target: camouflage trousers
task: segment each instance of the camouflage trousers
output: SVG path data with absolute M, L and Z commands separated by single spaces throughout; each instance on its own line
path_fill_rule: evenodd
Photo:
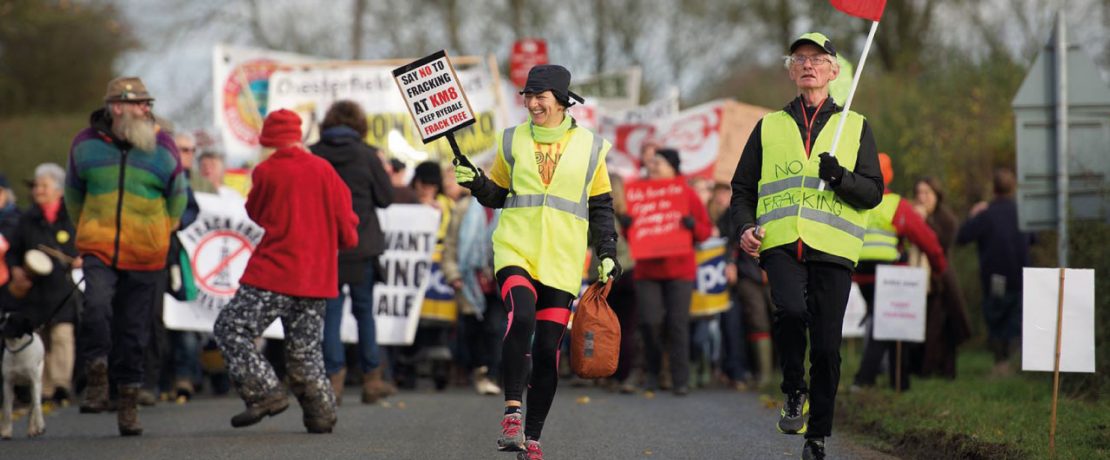
M 248 405 L 263 401 L 267 396 L 284 391 L 272 367 L 255 345 L 254 341 L 276 319 L 281 318 L 285 337 L 284 342 L 288 384 L 301 405 L 306 417 L 335 417 L 335 398 L 325 372 L 322 351 L 323 319 L 326 300 L 289 296 L 244 285 L 240 287 L 233 299 L 220 313 L 215 323 L 214 334 L 226 362 L 233 384 L 240 395 Z

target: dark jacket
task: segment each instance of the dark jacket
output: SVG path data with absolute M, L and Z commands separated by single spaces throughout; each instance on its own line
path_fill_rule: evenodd
M 365 263 L 384 252 L 384 237 L 375 209 L 389 206 L 394 201 L 394 189 L 375 148 L 366 144 L 354 129 L 344 126 L 328 128 L 322 133 L 320 142 L 312 146 L 310 150 L 330 163 L 351 191 L 353 209 L 359 220 L 358 230 L 359 242 L 357 248 L 341 251 L 339 257 L 339 279 L 341 283 L 361 283 L 365 272 Z
M 864 120 L 855 168 L 845 174 L 838 184 L 829 186 L 841 200 L 860 210 L 872 209 L 881 202 L 884 188 L 874 137 L 868 123 Z M 731 234 L 739 234 L 755 224 L 758 194 L 758 184 L 761 175 L 762 157 L 761 120 L 754 128 L 746 144 L 732 181 L 733 194 L 729 211 L 732 228 Z M 804 244 L 794 243 L 773 248 L 768 251 L 785 251 L 792 257 L 806 261 L 835 263 L 852 269 L 854 265 L 850 260 L 814 249 Z M 842 106 L 836 105 L 830 97 L 820 108 L 812 127 L 810 139 L 816 139 L 832 115 L 842 110 Z M 792 101 L 783 109 L 797 121 L 803 144 L 806 140 L 807 130 L 802 112 L 803 100 L 800 96 Z M 816 156 L 822 152 L 811 152 Z M 827 128 L 835 130 L 835 125 Z
M 991 291 L 990 279 L 993 274 L 1005 277 L 1006 283 L 1005 292 L 1022 292 L 1022 268 L 1029 265 L 1029 249 L 1032 239 L 1030 235 L 1019 230 L 1016 201 L 1012 198 L 997 198 L 982 212 L 966 221 L 957 233 L 956 244 L 963 245 L 975 241 L 978 245 L 981 284 L 985 298 Z
M 54 269 L 48 276 L 35 278 L 31 289 L 26 297 L 17 302 L 35 326 L 44 324 L 72 323 L 77 319 L 77 293 L 72 294 L 74 285 L 70 275 L 70 266 L 52 257 Z M 24 255 L 29 249 L 36 249 L 41 245 L 56 249 L 72 257 L 78 256 L 75 244 L 75 229 L 67 213 L 64 205 L 60 208 L 55 223 L 48 222 L 41 208 L 33 204 L 22 216 L 13 235 L 8 236 L 11 247 L 5 258 L 10 267 L 22 266 Z M 50 315 L 64 300 L 65 304 L 51 320 Z

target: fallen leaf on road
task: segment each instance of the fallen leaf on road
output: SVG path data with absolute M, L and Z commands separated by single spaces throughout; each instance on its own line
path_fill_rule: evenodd
M 576 400 L 577 404 L 581 405 L 585 405 L 590 403 L 590 397 L 584 395 L 579 397 Z
M 652 391 L 648 390 L 649 391 L 645 391 L 643 394 L 646 399 L 654 399 L 655 395 L 656 394 Z
M 767 395 L 761 395 L 759 399 L 760 403 L 766 408 L 771 409 L 777 408 L 779 406 L 779 402 L 774 398 Z
M 653 455 L 653 451 L 649 449 L 645 450 L 644 449 L 643 454 L 646 456 L 651 456 Z
M 406 403 L 403 401 L 401 401 L 397 403 L 397 408 L 400 409 L 405 409 L 406 407 Z
M 391 403 L 387 401 L 383 401 L 382 403 L 381 401 L 381 406 L 387 408 L 391 408 L 392 406 L 392 404 Z

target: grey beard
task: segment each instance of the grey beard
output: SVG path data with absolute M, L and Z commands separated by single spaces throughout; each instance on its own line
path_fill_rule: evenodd
M 132 117 L 125 115 L 119 121 L 118 130 L 117 134 L 140 150 L 148 152 L 153 152 L 156 147 L 157 139 L 155 125 L 151 120 L 136 117 Z

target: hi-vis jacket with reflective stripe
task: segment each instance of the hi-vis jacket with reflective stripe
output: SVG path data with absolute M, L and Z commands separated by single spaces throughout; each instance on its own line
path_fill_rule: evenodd
M 894 224 L 894 219 L 902 196 L 895 193 L 886 193 L 881 204 L 869 212 L 869 218 L 862 249 L 859 257 L 859 261 L 888 262 L 897 261 L 901 255 L 898 246 L 899 239 Z
M 792 243 L 800 239 L 807 245 L 817 250 L 856 262 L 862 247 L 867 223 L 867 210 L 862 211 L 845 202 L 829 186 L 822 191 L 817 190 L 821 182 L 818 177 L 819 159 L 816 153 L 830 151 L 835 129 L 822 130 L 812 146 L 812 155 L 807 158 L 796 121 L 786 111 L 778 111 L 763 117 L 761 137 L 763 154 L 756 212 L 756 221 L 767 230 L 760 251 Z M 849 112 L 845 128 L 835 154 L 839 163 L 849 171 L 855 168 L 864 118 L 855 112 Z M 843 114 L 837 113 L 829 118 L 828 125 L 835 126 Z
M 495 271 L 510 266 L 521 267 L 542 284 L 577 295 L 583 282 L 581 278 L 586 256 L 590 223 L 589 192 L 599 165 L 603 164 L 611 144 L 585 128 L 574 128 L 549 184 L 545 186 L 535 163 L 533 142 L 528 123 L 504 130 L 500 145 L 500 155 L 509 168 L 509 188 L 498 224 L 492 238 Z

